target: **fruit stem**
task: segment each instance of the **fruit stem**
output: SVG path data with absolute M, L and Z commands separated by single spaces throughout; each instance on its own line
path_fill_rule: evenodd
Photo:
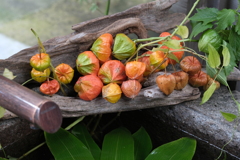
M 153 69 L 149 75 L 150 75 L 155 72 L 156 69 L 159 68 L 162 64 L 166 62 L 168 58 L 165 58 L 158 66 Z
M 86 117 L 84 116 L 82 116 L 80 117 L 72 123 L 65 128 L 66 132 L 67 131 L 69 130 L 80 122 Z
M 45 144 L 47 143 L 45 142 L 44 142 L 40 144 L 30 150 L 17 159 L 17 160 L 21 160 L 22 159 L 34 151 L 41 147 Z
M 188 19 L 192 13 L 193 11 L 196 7 L 200 0 L 196 0 L 196 1 L 193 5 L 191 9 L 188 13 L 186 17 L 184 19 L 180 24 L 179 26 L 182 26 Z M 171 37 L 176 34 L 177 30 L 178 32 L 178 26 L 170 36 Z
M 40 59 L 41 57 L 41 53 L 46 53 L 46 51 L 39 37 L 35 31 L 31 28 L 31 30 L 35 36 L 38 40 L 39 48 L 40 46 L 41 50 L 39 50 L 40 54 Z

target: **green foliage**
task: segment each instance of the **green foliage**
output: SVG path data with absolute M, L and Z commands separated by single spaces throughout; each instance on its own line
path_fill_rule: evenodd
M 212 83 L 208 89 L 204 92 L 201 104 L 203 104 L 209 100 L 209 99 L 212 95 L 216 89 L 216 83 Z
M 138 131 L 133 134 L 132 136 L 134 140 L 134 151 L 135 159 L 138 160 L 144 160 L 145 157 L 147 157 L 147 155 L 151 152 L 152 148 L 152 144 L 151 139 L 147 132 L 146 131 L 142 126 Z
M 178 26 L 178 30 L 177 30 L 176 34 L 180 35 L 182 38 L 187 38 L 189 34 L 189 30 L 188 30 L 187 26 Z
M 59 129 L 59 131 L 53 134 L 50 134 L 45 132 L 45 137 L 47 144 L 55 159 L 56 160 L 75 160 L 79 159 L 86 160 L 84 159 L 90 160 L 94 160 L 94 159 L 91 153 L 83 143 L 73 135 L 67 131 L 63 129 Z
M 101 149 L 99 147 L 92 138 L 87 129 L 83 124 L 79 124 L 75 126 L 71 132 L 80 140 L 82 141 L 85 146 L 86 146 L 93 156 L 95 160 L 99 160 L 100 158 L 101 153 Z
M 237 117 L 235 114 L 223 112 L 221 111 L 222 116 L 228 121 L 230 122 L 234 121 Z
M 224 46 L 219 49 L 215 48 L 220 53 L 219 56 L 224 60 L 220 63 L 224 66 L 223 68 L 224 72 L 221 74 L 225 74 L 225 76 L 227 76 L 232 72 L 233 68 L 237 65 L 240 60 L 240 56 L 238 53 L 240 52 L 240 48 L 238 46 L 240 43 L 240 21 L 239 14 L 237 10 L 231 9 L 225 9 L 219 10 L 215 8 L 205 8 L 203 9 L 197 9 L 197 13 L 196 13 L 191 17 L 189 18 L 191 21 L 193 28 L 193 30 L 190 36 L 191 38 L 196 36 L 202 32 L 207 31 L 205 30 L 211 29 L 216 30 L 221 37 L 224 40 L 221 45 Z M 213 59 L 210 58 L 210 60 L 209 65 L 214 68 L 215 67 L 219 64 L 219 60 L 217 57 L 216 61 L 217 61 L 215 65 L 213 65 Z M 211 48 L 209 49 L 213 51 L 213 47 L 209 47 Z
M 195 152 L 196 146 L 196 142 L 194 139 L 188 138 L 182 138 L 166 144 L 165 144 L 153 150 L 145 160 L 191 160 L 193 157 Z
M 214 68 L 218 68 L 221 62 L 220 61 L 220 56 L 216 49 L 209 43 L 208 46 L 209 55 L 208 58 L 208 62 L 210 66 L 210 67 Z
M 61 128 L 57 133 L 51 134 L 45 133 L 46 142 L 55 159 L 58 160 L 66 159 L 71 160 L 71 159 L 76 160 L 76 159 L 80 160 L 91 159 L 98 160 L 96 159 L 107 160 L 145 160 L 166 159 L 163 157 L 172 157 L 172 160 L 177 158 L 180 160 L 189 160 L 193 157 L 196 147 L 196 141 L 192 139 L 188 138 L 182 138 L 178 140 L 165 144 L 159 147 L 152 151 L 152 144 L 151 139 L 145 129 L 141 127 L 138 131 L 133 134 L 129 133 L 131 132 L 125 128 L 121 127 L 113 130 L 105 135 L 102 146 L 102 151 L 98 146 L 90 135 L 86 127 L 81 124 L 77 124 L 72 130 L 73 135 L 69 132 Z

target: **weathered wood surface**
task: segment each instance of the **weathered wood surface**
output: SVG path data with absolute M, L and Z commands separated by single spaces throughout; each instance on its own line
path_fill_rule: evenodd
M 177 2 L 177 0 L 159 0 L 139 5 L 122 12 L 107 16 L 105 16 L 91 20 L 74 25 L 72 28 L 74 32 L 68 35 L 60 37 L 56 37 L 46 41 L 43 43 L 45 47 L 48 54 L 50 54 L 52 62 L 54 66 L 58 65 L 60 63 L 66 63 L 75 68 L 75 62 L 78 54 L 84 51 L 89 49 L 93 42 L 102 34 L 107 32 L 113 34 L 114 37 L 118 33 L 134 33 L 140 38 L 147 38 L 147 30 L 151 30 L 159 33 L 164 31 L 169 30 L 175 27 L 184 19 L 185 15 L 180 13 L 173 13 L 167 12 L 171 5 Z M 21 51 L 9 58 L 5 60 L 0 60 L 0 75 L 6 67 L 14 73 L 18 77 L 14 80 L 19 83 L 23 83 L 30 78 L 30 74 L 31 68 L 29 64 L 29 60 L 34 54 L 38 53 L 38 46 L 34 46 Z
M 112 104 L 107 101 L 101 97 L 99 97 L 89 102 L 87 101 L 81 100 L 78 98 L 61 97 L 63 96 L 55 95 L 49 98 L 49 99 L 56 102 L 59 106 L 62 111 L 63 117 L 75 117 L 87 115 L 100 114 L 105 113 L 118 112 L 136 110 L 163 106 L 174 105 L 186 101 L 193 100 L 199 98 L 201 93 L 198 88 L 194 88 L 188 85 L 184 89 L 180 91 L 175 91 L 168 96 L 164 95 L 159 89 L 156 84 L 152 86 L 142 89 L 138 96 L 133 99 L 128 98 L 123 96 L 117 103 Z
M 89 49 L 93 42 L 102 34 L 107 32 L 112 34 L 114 36 L 118 33 L 135 33 L 140 38 L 147 38 L 147 31 L 150 30 L 158 33 L 169 30 L 175 27 L 184 19 L 185 15 L 180 13 L 171 13 L 167 11 L 177 0 L 159 0 L 148 3 L 139 5 L 122 12 L 111 15 L 98 18 L 77 24 L 71 28 L 75 31 L 68 35 L 60 37 L 55 37 L 43 43 L 47 52 L 51 57 L 53 65 L 55 66 L 60 63 L 66 63 L 70 65 L 74 68 L 76 59 L 79 53 Z M 158 89 L 157 85 L 152 85 L 143 89 L 142 89 L 139 95 L 134 99 L 123 97 L 117 103 L 113 104 L 109 103 L 101 97 L 99 97 L 89 102 L 81 100 L 78 98 L 68 97 L 57 95 L 48 98 L 59 105 L 64 117 L 74 117 L 87 115 L 134 110 L 177 104 L 182 102 L 196 99 L 200 97 L 200 92 L 198 89 L 187 86 L 181 91 L 174 91 L 170 96 L 166 96 Z M 14 80 L 19 83 L 23 83 L 30 78 L 30 72 L 31 68 L 29 64 L 29 59 L 38 52 L 38 47 L 37 45 L 30 48 L 23 50 L 9 58 L 5 60 L 0 60 L 0 75 L 3 71 L 5 67 L 12 71 L 17 76 Z M 4 118 L 15 116 L 7 112 L 7 113 Z

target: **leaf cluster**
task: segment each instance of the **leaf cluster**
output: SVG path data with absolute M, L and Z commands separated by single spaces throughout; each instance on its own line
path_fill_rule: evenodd
M 221 77 L 216 77 L 222 84 L 226 85 L 226 78 L 231 72 L 237 65 L 240 60 L 240 54 L 239 56 L 240 49 L 238 46 L 240 42 L 240 18 L 239 14 L 238 9 L 225 9 L 219 10 L 215 8 L 205 8 L 203 9 L 195 9 L 198 11 L 193 16 L 189 18 L 191 22 L 193 28 L 190 37 L 191 38 L 195 37 L 201 33 L 209 29 L 214 29 L 220 35 L 223 40 L 220 49 L 215 49 L 211 46 L 208 47 L 209 52 L 214 53 L 208 55 L 209 60 L 208 62 L 210 67 L 216 68 L 216 72 L 210 72 L 211 77 L 216 76 L 216 73 L 221 71 L 218 67 L 222 64 L 223 68 Z M 220 58 L 224 62 L 220 63 Z M 218 79 L 224 79 L 224 82 Z M 207 70 L 212 70 L 211 68 Z
M 89 133 L 86 127 L 82 124 L 78 124 L 72 129 L 71 133 L 61 128 L 57 133 L 51 134 L 45 133 L 45 137 L 47 144 L 55 159 L 58 160 L 66 159 L 71 160 L 80 159 L 97 160 L 113 160 L 111 159 L 120 160 L 145 160 L 166 159 L 177 160 L 182 159 L 187 160 L 191 160 L 195 152 L 196 146 L 196 140 L 189 138 L 182 138 L 163 145 L 153 150 L 152 149 L 152 143 L 150 138 L 148 134 L 145 129 L 141 127 L 138 131 L 132 134 L 125 128 L 121 127 L 113 130 L 104 136 L 104 138 L 101 149 L 95 142 Z

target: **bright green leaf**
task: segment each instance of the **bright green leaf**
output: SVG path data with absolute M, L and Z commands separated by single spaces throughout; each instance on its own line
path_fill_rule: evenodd
M 203 22 L 203 25 L 205 25 L 211 22 L 216 21 L 218 10 L 219 9 L 213 8 L 206 8 L 202 9 L 195 9 L 197 10 L 197 14 L 196 12 L 191 18 L 190 16 L 190 20 Z
M 61 128 L 56 132 L 57 133 L 51 134 L 44 132 L 45 136 L 46 142 L 49 148 L 55 159 L 56 160 L 77 160 L 81 159 L 86 160 L 94 160 L 94 159 L 91 153 L 83 143 L 77 138 L 73 135 L 67 131 Z
M 172 39 L 171 40 L 165 41 L 164 44 L 165 45 L 170 48 L 175 49 L 180 49 L 181 47 L 180 46 L 180 42 L 178 40 Z
M 184 137 L 184 138 L 179 139 L 163 145 L 153 150 L 148 156 L 145 160 L 192 160 L 193 157 L 196 149 L 196 140 L 189 138 Z
M 208 52 L 209 50 L 208 62 L 210 66 L 210 67 L 215 68 L 220 67 L 218 66 L 222 63 L 221 62 L 219 54 L 215 48 L 210 44 L 208 44 Z
M 0 156 L 0 160 L 8 160 L 10 159 L 2 158 Z
M 99 147 L 95 142 L 89 133 L 87 129 L 84 125 L 80 123 L 81 124 L 76 125 L 71 132 L 80 140 L 82 140 L 80 141 L 84 143 L 83 144 L 89 149 L 92 154 L 95 160 L 99 160 L 100 159 L 101 151 Z
M 235 27 L 235 31 L 239 36 L 240 34 L 240 16 L 238 16 L 238 17 L 237 23 Z
M 150 137 L 146 131 L 142 126 L 137 132 L 135 132 L 132 136 L 134 140 L 134 147 L 135 159 L 138 160 L 144 160 L 148 155 L 151 152 L 152 148 L 152 142 Z
M 239 55 L 240 51 L 240 46 L 239 48 L 240 41 L 240 37 L 234 30 L 233 28 L 230 32 L 229 39 L 229 45 L 231 45 L 231 47 L 235 56 L 237 61 L 240 61 L 240 53 Z
M 6 68 L 5 67 L 3 74 L 3 76 L 11 80 L 13 80 L 16 76 L 13 75 L 13 72 L 12 72 Z
M 187 38 L 189 34 L 189 30 L 188 30 L 187 26 L 178 26 L 178 30 L 177 30 L 176 34 L 180 35 L 182 38 Z
M 2 118 L 4 116 L 5 110 L 4 108 L 0 106 L 0 118 Z
M 223 46 L 223 52 L 222 50 L 223 60 L 223 66 L 228 66 L 230 62 L 230 54 L 228 48 L 225 46 Z
M 203 104 L 208 101 L 216 89 L 217 85 L 216 87 L 216 83 L 212 83 L 208 89 L 204 92 L 201 104 Z
M 216 77 L 214 76 L 218 73 L 216 80 L 220 82 L 222 84 L 226 86 L 228 86 L 227 79 L 227 78 L 224 71 L 222 69 L 219 74 L 218 71 L 218 70 L 214 68 L 210 67 L 208 63 L 206 63 L 206 68 L 207 74 L 211 77 Z
M 194 37 L 198 35 L 199 33 L 203 32 L 208 29 L 211 28 L 212 28 L 213 24 L 209 24 L 203 25 L 203 23 L 201 22 L 197 22 L 197 23 L 193 25 L 192 31 L 190 37 L 191 40 L 193 36 Z M 192 24 L 194 23 L 193 21 Z
M 235 21 L 235 14 L 234 10 L 230 9 L 223 9 L 219 11 L 217 15 L 217 17 L 218 23 L 216 28 L 215 28 L 217 31 L 218 32 L 225 29 L 230 26 L 232 26 Z
M 170 52 L 167 56 L 169 58 L 175 60 L 178 64 L 179 62 L 179 60 L 174 54 Z
M 223 68 L 226 76 L 231 75 L 229 74 L 233 71 L 234 67 L 237 67 L 238 66 L 236 62 L 236 58 L 235 57 L 234 52 L 230 44 L 227 44 L 226 47 L 228 48 L 230 56 L 230 61 L 228 65 Z
M 226 120 L 230 122 L 234 121 L 237 117 L 235 114 L 229 113 L 224 112 L 220 111 L 222 115 Z
M 101 160 L 134 160 L 134 141 L 130 132 L 125 128 L 118 128 L 105 135 L 104 140 L 102 145 L 102 149 Z

